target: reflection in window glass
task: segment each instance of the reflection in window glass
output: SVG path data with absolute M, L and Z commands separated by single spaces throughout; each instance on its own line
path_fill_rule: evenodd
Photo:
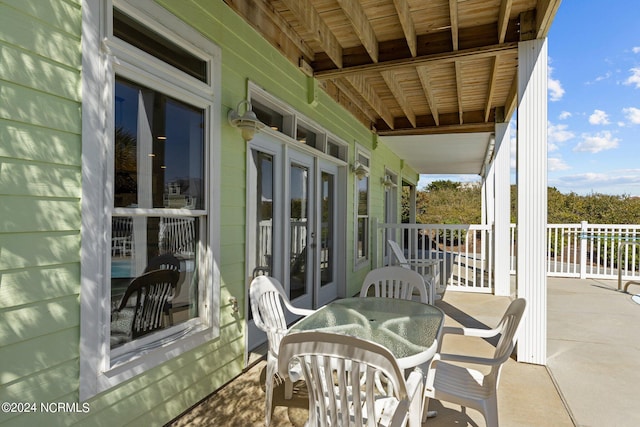
M 256 222 L 257 226 L 256 253 L 256 261 L 257 265 L 254 268 L 253 276 L 261 275 L 272 275 L 273 249 L 273 186 L 274 182 L 273 175 L 273 156 L 262 152 L 253 151 L 253 155 L 257 171 L 257 189 L 256 193 L 257 201 Z
M 369 247 L 368 228 L 369 227 L 368 222 L 369 221 L 368 208 L 369 178 L 365 176 L 361 178 L 356 178 L 357 192 L 357 228 L 356 255 L 356 259 L 368 258 Z M 359 154 L 359 159 L 364 164 L 368 164 L 368 158 L 367 158 Z
M 198 316 L 198 286 L 197 267 L 200 220 L 192 217 L 114 216 L 112 220 L 111 265 L 111 349 L 115 348 L 143 335 L 181 323 Z M 140 278 L 155 270 L 174 270 L 179 274 L 174 288 L 161 291 L 153 289 L 152 295 L 145 295 L 138 301 L 138 295 L 135 291 L 125 299 L 128 291 L 142 281 L 148 286 L 157 286 L 153 283 L 146 283 Z
M 284 119 L 283 115 L 264 105 L 255 100 L 252 100 L 252 110 L 260 121 L 268 126 L 272 129 L 283 133 L 283 127 Z
M 204 110 L 189 105 L 171 98 L 161 93 L 132 82 L 119 78 L 116 82 L 115 105 L 115 166 L 114 207 L 125 207 L 189 209 L 203 209 L 204 201 Z

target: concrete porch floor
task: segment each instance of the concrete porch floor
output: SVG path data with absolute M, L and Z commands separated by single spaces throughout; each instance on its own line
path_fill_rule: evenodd
M 507 427 L 526 426 L 577 426 L 581 427 L 610 426 L 640 426 L 640 412 L 633 410 L 633 403 L 640 394 L 640 336 L 638 325 L 640 306 L 631 301 L 631 295 L 617 292 L 617 282 L 609 280 L 548 278 L 548 314 L 547 367 L 509 361 L 503 367 L 498 394 L 500 424 Z M 264 391 L 265 361 L 260 361 L 230 383 L 166 426 L 172 427 L 191 426 L 262 426 L 264 422 Z M 437 304 L 447 315 L 445 324 L 478 327 L 495 325 L 511 300 L 506 297 L 495 297 L 490 295 L 448 292 Z M 296 384 L 293 400 L 284 400 L 282 386 L 275 389 L 272 426 L 302 426 L 306 420 L 308 403 L 303 384 Z M 426 426 L 486 426 L 481 414 L 471 409 L 463 411 L 460 406 L 432 400 L 429 409 L 438 411 L 438 416 L 427 421 Z M 480 339 L 469 341 L 454 336 L 443 342 L 444 352 L 464 352 L 488 356 L 493 350 L 491 343 Z M 640 292 L 640 287 L 630 286 L 630 292 Z

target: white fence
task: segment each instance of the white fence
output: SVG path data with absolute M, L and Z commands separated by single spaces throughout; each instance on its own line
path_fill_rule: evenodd
M 408 259 L 441 259 L 441 285 L 456 290 L 479 292 L 493 292 L 493 231 L 491 226 L 483 225 L 401 224 L 374 224 L 374 230 L 378 230 L 376 242 L 378 255 L 377 265 L 393 263 L 388 257 L 387 239 L 393 239 L 402 246 Z M 640 225 L 591 224 L 582 222 L 577 224 L 548 224 L 547 229 L 547 272 L 548 276 L 586 278 L 617 279 L 619 274 L 623 280 L 640 280 L 640 230 Z M 511 224 L 511 250 L 510 265 L 511 273 L 515 274 L 517 254 L 517 235 L 516 226 Z

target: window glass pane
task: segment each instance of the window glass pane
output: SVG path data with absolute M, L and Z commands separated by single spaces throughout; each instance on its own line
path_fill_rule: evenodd
M 284 119 L 283 115 L 264 105 L 255 100 L 252 100 L 252 111 L 255 113 L 259 120 L 276 131 L 283 132 L 283 127 Z
M 204 209 L 204 165 L 205 111 L 169 97 L 161 93 L 118 77 L 116 82 L 115 101 L 115 163 L 114 207 Z
M 342 157 L 342 153 L 341 146 L 331 141 L 327 141 L 327 153 L 331 156 L 339 159 L 343 159 Z
M 358 215 L 368 215 L 368 181 L 369 181 L 368 177 L 364 177 L 357 180 L 358 194 Z
M 357 223 L 357 243 L 356 254 L 358 259 L 366 257 L 368 252 L 367 243 L 368 239 L 367 238 L 367 228 L 368 218 L 358 218 Z
M 198 316 L 198 284 L 197 265 L 200 222 L 198 218 L 140 217 L 123 216 L 112 218 L 111 271 L 111 345 L 112 349 L 141 336 L 181 323 Z M 177 270 L 178 277 L 175 287 L 169 290 L 164 296 L 151 283 L 139 278 L 152 270 Z M 127 289 L 140 283 L 144 283 L 152 289 L 153 296 L 144 296 L 138 302 L 138 294 L 134 293 L 124 300 Z M 154 305 L 159 309 L 155 312 L 149 311 Z M 151 321 L 154 313 L 157 322 Z
M 208 83 L 207 72 L 207 62 L 190 53 L 176 44 L 144 26 L 138 22 L 116 9 L 113 9 L 113 35 L 178 69 L 194 77 L 203 82 Z
M 254 160 L 256 164 L 257 174 L 257 203 L 256 222 L 257 226 L 256 253 L 256 264 L 253 274 L 254 277 L 261 274 L 268 275 L 272 275 L 273 269 L 272 263 L 273 245 L 273 186 L 274 182 L 273 173 L 273 156 L 265 153 L 254 151 Z
M 297 126 L 296 139 L 299 142 L 315 148 L 322 148 L 317 146 L 318 142 L 317 136 L 314 132 L 307 128 L 301 125 Z

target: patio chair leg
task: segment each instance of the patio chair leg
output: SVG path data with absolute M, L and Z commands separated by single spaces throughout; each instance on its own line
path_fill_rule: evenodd
M 289 400 L 292 399 L 293 388 L 293 384 L 289 377 L 287 377 L 284 382 L 285 384 L 285 389 L 284 396 L 285 400 Z

